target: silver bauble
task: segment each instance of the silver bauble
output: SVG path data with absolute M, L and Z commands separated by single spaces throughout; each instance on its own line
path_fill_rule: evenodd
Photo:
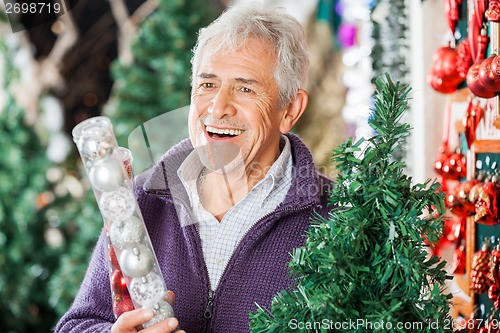
M 109 132 L 108 128 L 102 128 L 97 126 L 93 126 L 93 127 L 86 129 L 82 135 L 79 142 L 79 149 L 83 157 L 88 160 L 93 161 L 100 159 L 111 154 L 114 146 L 113 136 Z
M 128 219 L 124 221 L 116 221 L 112 223 L 109 230 L 109 234 L 111 241 L 112 245 L 121 249 L 136 246 L 144 238 L 145 232 L 144 225 L 141 219 L 133 215 Z
M 111 221 L 125 220 L 131 217 L 135 210 L 135 206 L 136 202 L 132 191 L 124 187 L 120 187 L 117 191 L 111 192 L 104 192 L 100 198 L 99 203 L 101 211 L 105 218 Z
M 115 191 L 123 185 L 125 180 L 120 162 L 118 160 L 111 158 L 107 158 L 99 161 L 94 164 L 91 168 L 89 174 L 89 178 L 92 185 L 96 190 L 103 192 L 110 192 Z
M 153 268 L 154 260 L 154 256 L 150 249 L 144 245 L 140 244 L 138 246 L 131 249 L 127 249 L 123 250 L 120 256 L 119 261 L 120 266 L 122 270 L 123 275 L 133 278 L 138 278 L 146 276 Z
M 152 307 L 152 305 L 159 302 L 162 298 L 166 291 L 164 285 L 162 278 L 154 272 L 151 272 L 145 276 L 138 278 L 132 278 L 129 289 L 130 294 L 133 301 L 140 305 L 145 306 Z
M 154 313 L 154 317 L 149 321 L 143 324 L 143 327 L 146 328 L 166 319 L 174 316 L 174 312 L 172 306 L 166 301 L 162 299 L 161 301 L 157 303 L 152 306 L 152 309 Z

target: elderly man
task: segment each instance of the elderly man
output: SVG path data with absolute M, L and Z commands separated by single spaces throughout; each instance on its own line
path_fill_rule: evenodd
M 175 293 L 174 311 L 176 316 L 143 330 L 143 332 L 172 332 L 178 327 L 188 332 L 249 332 L 249 313 L 256 310 L 257 305 L 269 307 L 272 297 L 280 290 L 293 287 L 287 264 L 292 250 L 304 244 L 310 218 L 315 213 L 327 216 L 327 193 L 331 182 L 317 173 L 310 152 L 297 136 L 288 133 L 304 112 L 308 99 L 305 88 L 308 59 L 303 29 L 297 21 L 280 9 L 269 10 L 257 5 L 230 8 L 207 28 L 201 30 L 194 50 L 191 103 L 189 118 L 189 138 L 168 151 L 159 162 L 135 180 L 137 198 L 167 286 Z M 110 291 L 105 237 L 101 236 L 80 291 L 72 307 L 57 325 L 56 332 L 135 332 L 154 315 L 150 309 L 139 309 L 124 313 L 115 322 Z

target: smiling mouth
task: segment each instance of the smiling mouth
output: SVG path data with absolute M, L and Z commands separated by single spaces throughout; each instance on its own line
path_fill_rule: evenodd
M 222 138 L 234 138 L 238 136 L 243 133 L 244 133 L 244 130 L 234 129 L 219 129 L 214 127 L 208 126 L 206 126 L 206 131 L 209 136 L 213 139 Z

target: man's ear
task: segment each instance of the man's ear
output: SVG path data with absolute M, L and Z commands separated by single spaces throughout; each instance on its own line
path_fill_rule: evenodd
M 305 110 L 308 103 L 308 95 L 306 91 L 302 89 L 299 89 L 295 98 L 289 103 L 284 112 L 283 117 L 280 123 L 280 133 L 284 134 L 289 132 L 299 119 Z

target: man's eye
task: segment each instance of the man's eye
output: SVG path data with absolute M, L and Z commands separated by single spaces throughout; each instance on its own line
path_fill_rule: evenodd
M 242 87 L 240 90 L 245 93 L 251 93 L 254 91 L 246 87 Z
M 203 83 L 202 82 L 201 87 L 205 89 L 209 89 L 214 88 L 215 85 L 213 83 L 205 82 L 207 83 Z

